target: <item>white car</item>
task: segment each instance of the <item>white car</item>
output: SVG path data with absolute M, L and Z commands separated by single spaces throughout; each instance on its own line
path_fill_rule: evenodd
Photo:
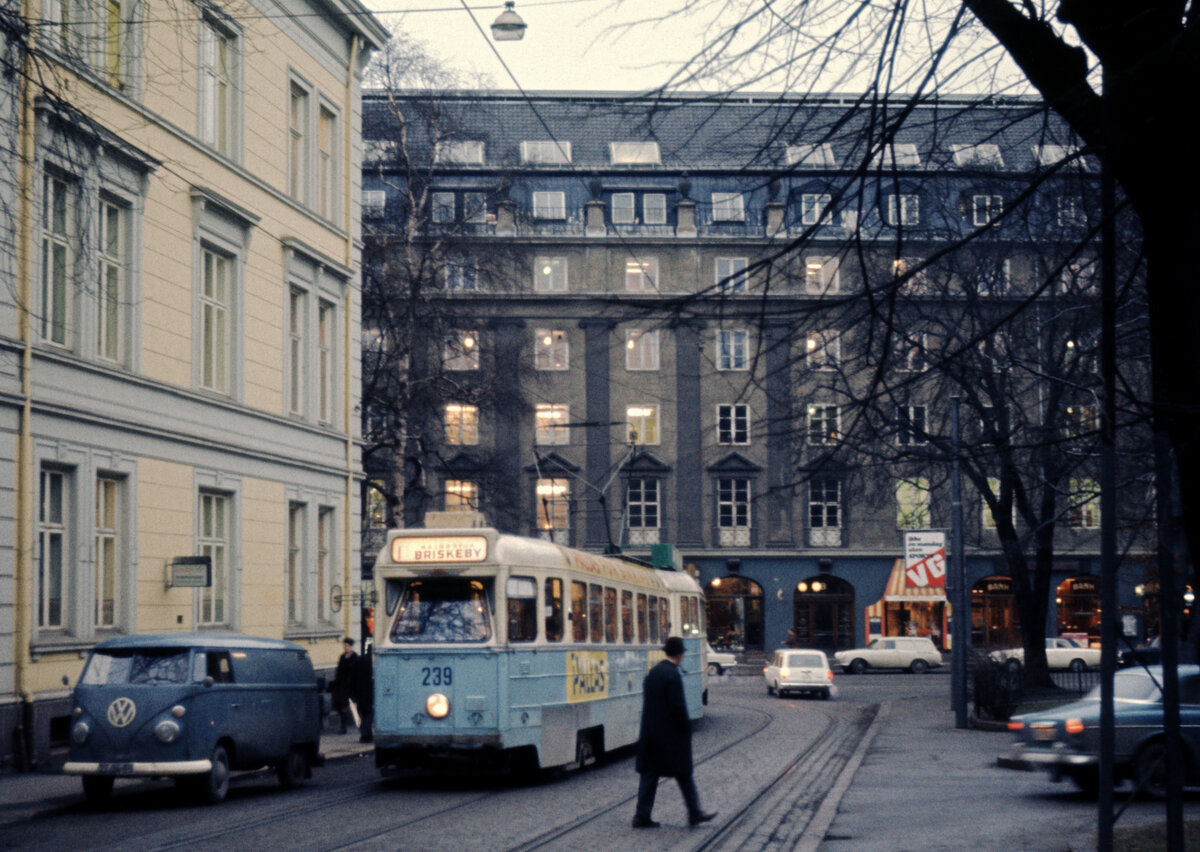
M 1061 637 L 1054 637 L 1045 639 L 1048 668 L 1054 670 L 1069 670 L 1073 672 L 1081 672 L 1100 665 L 1101 650 L 1086 647 L 1069 638 Z M 993 661 L 1004 664 L 1011 670 L 1018 670 L 1024 666 L 1024 648 L 1014 648 L 994 651 L 989 655 Z
M 867 647 L 835 652 L 835 662 L 847 673 L 861 674 L 869 668 L 886 668 L 907 670 L 917 674 L 925 673 L 930 669 L 942 665 L 942 656 L 929 637 L 883 637 L 874 640 Z
M 715 651 L 711 645 L 706 643 L 706 661 L 707 671 L 711 674 L 721 675 L 725 670 L 735 667 L 737 664 L 736 656 L 732 653 Z
M 776 650 L 770 662 L 763 670 L 768 694 L 775 693 L 782 697 L 787 692 L 814 694 L 826 699 L 836 695 L 836 688 L 833 683 L 834 674 L 829 665 L 826 655 L 821 650 L 788 648 Z

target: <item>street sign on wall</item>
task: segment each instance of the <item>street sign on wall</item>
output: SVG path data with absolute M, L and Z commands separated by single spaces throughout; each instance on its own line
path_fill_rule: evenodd
M 946 554 L 945 533 L 941 531 L 907 531 L 904 536 L 906 588 L 944 588 L 946 573 Z

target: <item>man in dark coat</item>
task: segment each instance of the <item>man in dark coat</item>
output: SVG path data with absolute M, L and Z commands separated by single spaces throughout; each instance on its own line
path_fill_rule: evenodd
M 666 658 L 649 671 L 643 683 L 643 706 L 636 764 L 640 779 L 636 811 L 632 822 L 633 828 L 653 828 L 659 825 L 651 817 L 659 777 L 674 777 L 679 785 L 688 811 L 689 826 L 711 820 L 716 814 L 702 811 L 693 777 L 691 730 L 679 667 L 685 654 L 682 638 L 670 636 L 663 647 Z
M 334 681 L 331 686 L 334 708 L 340 715 L 340 734 L 347 734 L 347 724 L 350 719 L 350 701 L 355 695 L 355 685 L 358 666 L 357 655 L 354 651 L 354 640 L 348 637 L 343 640 L 344 651 L 337 664 Z
M 369 743 L 373 741 L 373 709 L 374 697 L 373 674 L 373 656 L 370 649 L 366 649 L 357 659 L 357 669 L 355 674 L 354 701 L 358 709 L 360 720 L 360 742 Z

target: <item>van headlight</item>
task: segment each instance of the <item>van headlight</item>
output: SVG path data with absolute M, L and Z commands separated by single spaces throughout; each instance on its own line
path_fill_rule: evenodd
M 154 727 L 154 733 L 158 740 L 166 745 L 174 742 L 179 738 L 181 731 L 180 726 L 173 720 L 168 719 L 160 722 Z
M 441 719 L 446 717 L 449 712 L 449 704 L 448 699 L 444 694 L 436 693 L 427 697 L 426 704 L 426 710 L 429 716 L 435 719 Z
M 78 720 L 73 727 L 71 734 L 73 742 L 77 745 L 81 745 L 85 743 L 90 735 L 90 727 L 86 721 Z

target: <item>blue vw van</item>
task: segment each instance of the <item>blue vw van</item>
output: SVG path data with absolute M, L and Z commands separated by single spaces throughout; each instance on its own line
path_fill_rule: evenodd
M 226 798 L 231 770 L 248 770 L 272 765 L 285 789 L 311 778 L 311 766 L 320 764 L 321 696 L 311 660 L 303 646 L 285 641 L 223 633 L 180 633 L 121 637 L 98 643 L 90 654 L 74 692 L 69 757 L 63 771 L 81 776 L 86 798 L 95 803 L 107 800 L 118 777 L 170 777 L 204 801 L 216 803 Z

